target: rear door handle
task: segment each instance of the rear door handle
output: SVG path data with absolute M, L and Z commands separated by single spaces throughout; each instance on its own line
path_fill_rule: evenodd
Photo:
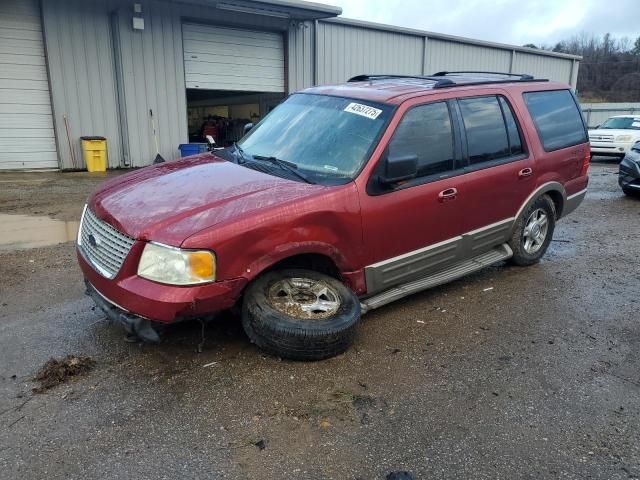
M 456 198 L 458 192 L 456 188 L 449 188 L 442 191 L 438 194 L 438 198 L 440 202 L 443 202 L 448 200 L 452 200 Z
M 518 172 L 518 176 L 521 178 L 523 178 L 531 176 L 533 173 L 533 172 L 532 168 L 528 167 L 527 167 L 525 168 L 524 168 Z

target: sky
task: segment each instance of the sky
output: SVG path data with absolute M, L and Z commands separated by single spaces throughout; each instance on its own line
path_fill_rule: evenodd
M 532 43 L 536 45 L 553 45 L 559 41 L 584 32 L 602 35 L 608 32 L 617 37 L 626 36 L 633 40 L 640 35 L 640 0 L 351 0 L 329 0 L 324 2 L 342 7 L 344 17 L 370 21 L 471 38 L 517 45 Z

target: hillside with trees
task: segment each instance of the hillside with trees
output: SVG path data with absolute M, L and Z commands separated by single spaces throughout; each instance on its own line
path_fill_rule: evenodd
M 577 86 L 578 94 L 582 101 L 609 102 L 640 102 L 640 36 L 633 41 L 626 37 L 616 38 L 607 33 L 603 37 L 587 34 L 582 34 L 560 42 L 552 47 L 545 46 L 540 47 L 557 52 L 579 55 L 584 58 L 580 63 Z M 530 44 L 525 46 L 538 48 Z

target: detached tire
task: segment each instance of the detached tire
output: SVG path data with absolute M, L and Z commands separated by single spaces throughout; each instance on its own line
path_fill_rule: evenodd
M 537 263 L 544 256 L 552 239 L 555 227 L 556 212 L 555 211 L 555 205 L 548 195 L 542 195 L 535 200 L 532 204 L 527 207 L 516 221 L 511 239 L 508 243 L 513 252 L 513 256 L 510 260 L 511 263 L 520 266 L 528 266 Z
M 242 310 L 242 321 L 243 327 L 250 340 L 267 353 L 281 357 L 296 360 L 322 360 L 344 352 L 353 343 L 360 314 L 360 302 L 354 293 L 337 279 L 314 271 L 297 269 L 266 272 L 256 279 L 245 292 Z

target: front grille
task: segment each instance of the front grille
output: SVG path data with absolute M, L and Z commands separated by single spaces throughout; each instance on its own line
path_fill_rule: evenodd
M 590 142 L 591 141 L 606 143 L 613 143 L 614 139 L 614 135 L 590 135 L 589 138 Z
M 120 269 L 126 257 L 135 241 L 134 239 L 120 232 L 110 225 L 98 219 L 88 207 L 85 207 L 81 221 L 80 230 L 78 237 L 78 243 L 81 252 L 85 258 L 99 273 L 107 278 L 114 278 Z

